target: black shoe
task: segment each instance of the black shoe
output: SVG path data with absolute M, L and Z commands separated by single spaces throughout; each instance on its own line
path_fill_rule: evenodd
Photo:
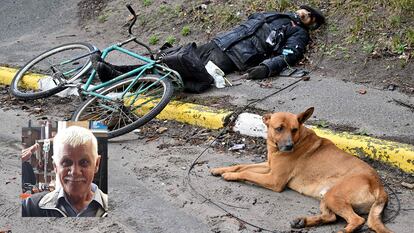
M 102 82 L 105 82 L 110 80 L 120 75 L 122 75 L 122 73 L 116 70 L 115 66 L 112 65 L 102 60 L 102 58 L 98 55 L 100 54 L 93 54 L 91 57 L 91 59 L 93 66 L 97 73 L 99 78 Z

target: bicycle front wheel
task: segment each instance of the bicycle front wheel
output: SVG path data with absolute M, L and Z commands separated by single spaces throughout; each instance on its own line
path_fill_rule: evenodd
M 67 88 L 67 84 L 73 82 L 89 70 L 92 66 L 90 59 L 90 53 L 97 49 L 89 43 L 71 43 L 59 46 L 44 52 L 27 63 L 18 71 L 14 77 L 10 86 L 11 93 L 19 99 L 28 100 L 43 98 L 53 95 Z
M 99 95 L 90 98 L 81 104 L 81 105 L 75 112 L 72 117 L 72 121 L 99 121 L 105 124 L 108 128 L 108 138 L 113 138 L 127 133 L 143 125 L 152 119 L 162 111 L 169 102 L 172 97 L 174 89 L 171 81 L 167 78 L 162 78 L 157 75 L 147 75 L 139 78 L 129 78 L 118 82 L 98 93 Z

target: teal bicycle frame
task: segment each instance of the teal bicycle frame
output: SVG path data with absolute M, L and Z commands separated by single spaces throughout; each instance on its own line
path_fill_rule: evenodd
M 105 48 L 102 52 L 101 58 L 104 59 L 108 56 L 109 53 L 113 51 L 118 51 L 122 53 L 126 54 L 134 58 L 145 62 L 145 64 L 133 70 L 119 76 L 111 80 L 102 83 L 92 87 L 91 84 L 96 76 L 96 70 L 93 70 L 88 79 L 85 85 L 83 85 L 81 93 L 88 96 L 93 96 L 104 99 L 108 100 L 112 100 L 110 97 L 99 94 L 97 90 L 107 87 L 128 77 L 136 76 L 134 80 L 122 93 L 122 97 L 124 97 L 136 82 L 146 71 L 151 70 L 155 74 L 161 75 L 160 80 L 166 78 L 170 78 L 178 89 L 182 88 L 183 84 L 182 80 L 180 76 L 176 71 L 162 65 L 159 62 L 140 55 L 121 47 L 123 45 L 132 41 L 136 38 L 134 37 L 125 41 L 109 47 Z M 158 83 L 159 82 L 154 82 L 154 83 L 142 90 L 137 90 L 135 96 L 132 102 L 134 102 L 139 94 L 145 91 Z

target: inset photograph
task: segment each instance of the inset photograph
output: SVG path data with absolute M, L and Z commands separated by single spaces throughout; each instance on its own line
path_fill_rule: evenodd
M 23 149 L 21 154 L 22 168 L 22 192 L 19 196 L 22 200 L 22 217 L 104 217 L 108 215 L 107 176 L 107 127 L 99 122 L 91 121 L 61 121 L 57 122 L 41 121 L 34 123 L 30 120 L 27 127 L 22 127 L 22 141 Z

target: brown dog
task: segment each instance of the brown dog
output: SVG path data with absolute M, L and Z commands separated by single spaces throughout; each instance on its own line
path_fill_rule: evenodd
M 268 161 L 259 164 L 239 165 L 212 169 L 211 174 L 220 175 L 227 181 L 234 181 L 238 180 L 251 182 L 277 192 L 283 191 L 286 186 L 300 193 L 320 199 L 320 215 L 305 217 L 296 219 L 290 224 L 294 228 L 302 228 L 336 221 L 336 215 L 345 219 L 347 223 L 346 227 L 338 232 L 352 232 L 364 224 L 365 220 L 354 212 L 363 213 L 369 213 L 367 223 L 369 228 L 378 233 L 392 232 L 381 222 L 381 215 L 388 198 L 377 172 L 363 161 L 339 149 L 330 140 L 319 137 L 310 129 L 306 128 L 303 124 L 313 113 L 314 108 L 312 107 L 297 115 L 285 112 L 263 115 L 263 121 L 268 128 L 267 139 Z

